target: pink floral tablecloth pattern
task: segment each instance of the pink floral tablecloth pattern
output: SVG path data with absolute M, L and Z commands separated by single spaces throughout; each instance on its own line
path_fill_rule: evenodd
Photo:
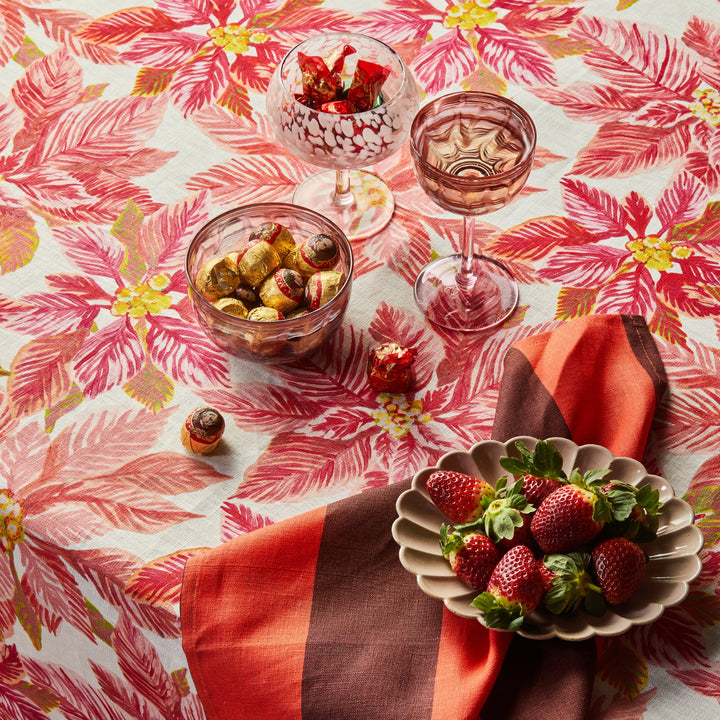
M 645 462 L 691 504 L 705 537 L 703 569 L 686 600 L 653 623 L 606 642 L 590 711 L 592 720 L 718 717 L 720 696 L 720 36 L 719 0 L 277 0 L 147 0 L 141 7 L 125 0 L 0 0 L 0 717 L 14 719 L 201 720 L 205 717 L 182 653 L 178 610 L 180 579 L 186 558 L 242 533 L 411 474 L 449 451 L 490 436 L 504 353 L 517 340 L 590 313 L 629 313 L 646 317 L 668 372 L 670 389 L 653 428 Z M 238 204 L 290 200 L 295 184 L 313 172 L 273 141 L 263 96 L 273 69 L 288 49 L 310 34 L 350 29 L 383 39 L 402 54 L 426 99 L 460 87 L 506 94 L 529 110 L 539 130 L 536 162 L 527 187 L 516 203 L 479 221 L 477 243 L 511 269 L 520 282 L 520 306 L 510 322 L 489 334 L 452 334 L 427 325 L 413 303 L 412 282 L 428 259 L 458 246 L 462 222 L 433 205 L 416 184 L 407 148 L 374 168 L 396 194 L 394 220 L 379 235 L 354 243 L 355 283 L 345 323 L 326 349 L 297 366 L 260 366 L 225 355 L 198 328 L 186 292 L 183 259 L 191 236 L 209 218 Z M 366 381 L 367 352 L 387 339 L 417 348 L 414 391 L 399 396 L 373 392 Z M 205 403 L 217 407 L 227 419 L 224 441 L 212 456 L 192 456 L 180 444 L 180 427 L 191 410 Z

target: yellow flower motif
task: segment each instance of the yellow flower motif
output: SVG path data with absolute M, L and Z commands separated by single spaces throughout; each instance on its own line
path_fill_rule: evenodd
M 252 30 L 237 24 L 231 24 L 223 27 L 215 27 L 208 30 L 207 33 L 211 38 L 213 44 L 229 52 L 241 54 L 247 51 L 251 44 L 255 45 L 264 43 L 269 39 L 268 35 L 262 32 Z
M 631 252 L 634 260 L 645 265 L 648 270 L 666 271 L 671 268 L 675 259 L 685 259 L 691 256 L 694 252 L 692 248 L 686 245 L 673 245 L 670 241 L 653 235 L 642 238 L 635 239 L 626 243 L 626 248 Z
M 128 315 L 133 318 L 141 318 L 148 314 L 156 316 L 172 306 L 172 298 L 161 290 L 169 285 L 169 278 L 163 274 L 152 276 L 148 282 L 134 286 L 119 288 L 115 293 L 117 300 L 111 305 L 111 314 L 118 316 Z
M 468 0 L 468 1 L 453 5 L 448 9 L 447 14 L 443 22 L 443 26 L 450 29 L 458 27 L 463 30 L 469 31 L 477 27 L 487 27 L 496 21 L 498 15 L 496 11 L 483 7 L 492 4 L 495 0 Z
M 691 94 L 697 99 L 689 105 L 689 110 L 701 119 L 716 127 L 720 127 L 720 91 L 712 88 L 698 88 Z
M 433 419 L 428 413 L 424 413 L 422 409 L 422 403 L 421 399 L 415 399 L 410 402 L 401 394 L 378 393 L 377 398 L 379 409 L 371 413 L 373 419 L 377 425 L 394 437 L 400 439 L 406 436 L 410 431 L 413 423 L 429 423 Z
M 24 538 L 24 530 L 23 521 L 24 513 L 22 500 L 11 495 L 8 490 L 0 490 L 0 546 L 5 553 L 10 553 Z

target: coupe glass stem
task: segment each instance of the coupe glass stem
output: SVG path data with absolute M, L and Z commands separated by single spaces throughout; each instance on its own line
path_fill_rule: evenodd
M 336 170 L 336 180 L 333 200 L 338 205 L 344 207 L 348 207 L 352 205 L 354 200 L 353 195 L 350 189 L 351 184 L 350 179 L 350 173 L 348 169 Z
M 463 215 L 463 237 L 461 253 L 462 255 L 462 263 L 456 281 L 457 286 L 461 294 L 467 296 L 474 286 L 476 279 L 473 269 L 474 261 L 475 215 Z

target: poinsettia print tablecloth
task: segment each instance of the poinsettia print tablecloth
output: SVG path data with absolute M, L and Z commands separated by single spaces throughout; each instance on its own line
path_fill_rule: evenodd
M 232 537 L 377 486 L 397 482 L 446 453 L 490 436 L 504 352 L 516 341 L 592 312 L 644 315 L 666 367 L 670 388 L 653 425 L 645 462 L 691 504 L 704 535 L 703 570 L 685 601 L 652 624 L 611 640 L 600 662 L 591 705 L 591 718 L 716 718 L 720 696 L 720 440 L 720 2 L 716 0 L 327 0 L 147 0 L 143 6 L 121 0 L 0 0 L 0 717 L 200 720 L 204 717 L 182 650 L 178 608 L 180 581 L 187 558 Z M 424 321 L 413 303 L 412 282 L 430 256 L 458 248 L 461 220 L 435 207 L 415 182 L 407 147 L 374 169 L 391 185 L 397 204 L 391 224 L 377 236 L 355 243 L 355 284 L 345 323 L 324 351 L 295 367 L 263 367 L 222 354 L 199 330 L 187 297 L 182 263 L 190 237 L 205 221 L 224 210 L 254 201 L 290 200 L 295 184 L 313 172 L 273 141 L 263 97 L 272 69 L 290 47 L 307 36 L 328 30 L 351 30 L 379 37 L 401 52 L 426 99 L 463 87 L 507 95 L 528 109 L 538 127 L 538 149 L 529 184 L 518 201 L 478 222 L 477 244 L 510 267 L 520 283 L 520 305 L 512 320 L 492 333 L 461 335 L 437 330 Z M 365 393 L 367 353 L 385 339 L 417 348 L 415 390 L 400 397 Z M 180 425 L 202 403 L 216 406 L 227 420 L 224 441 L 211 456 L 190 455 L 180 444 Z

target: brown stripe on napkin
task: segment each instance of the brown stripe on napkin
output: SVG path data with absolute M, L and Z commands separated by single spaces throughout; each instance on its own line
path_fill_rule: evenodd
M 596 443 L 608 447 L 615 455 L 642 458 L 651 421 L 657 404 L 666 390 L 667 382 L 661 359 L 644 319 L 636 316 L 594 315 L 519 342 L 506 355 L 493 437 L 504 442 L 520 433 L 542 438 L 554 436 L 568 437 L 579 444 Z M 500 673 L 481 713 L 481 720 L 545 720 L 556 716 L 567 720 L 581 720 L 587 716 L 596 670 L 597 648 L 595 640 L 573 643 L 555 639 L 541 642 L 514 636 Z M 522 691 L 518 692 L 518 677 L 522 677 Z

